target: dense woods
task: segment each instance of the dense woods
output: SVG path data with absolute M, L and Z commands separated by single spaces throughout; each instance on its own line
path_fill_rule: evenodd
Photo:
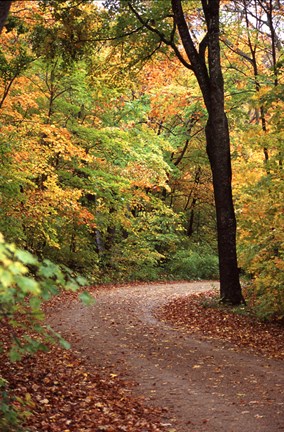
M 40 331 L 41 305 L 62 287 L 73 290 L 88 283 L 221 278 L 221 297 L 226 303 L 240 304 L 243 300 L 238 276 L 245 288 L 245 296 L 261 318 L 284 318 L 283 263 L 283 156 L 284 96 L 283 5 L 277 0 L 234 0 L 221 2 L 214 0 L 169 1 L 107 0 L 104 4 L 87 0 L 47 0 L 43 1 L 13 1 L 5 23 L 9 2 L 1 2 L 0 83 L 0 201 L 0 266 L 1 319 L 11 328 L 16 329 L 24 316 L 26 320 L 22 327 Z M 41 335 L 40 341 L 29 339 L 22 345 L 12 331 L 11 357 L 16 360 L 25 352 L 42 348 L 42 339 L 59 337 L 50 333 Z

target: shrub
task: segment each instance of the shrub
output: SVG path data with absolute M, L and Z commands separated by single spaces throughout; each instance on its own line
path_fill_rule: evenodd
M 218 278 L 219 271 L 218 270 L 218 257 L 212 253 L 206 252 L 203 253 L 191 250 L 186 250 L 182 249 L 182 250 L 177 251 L 167 263 L 165 267 L 165 270 L 172 275 L 174 279 L 196 280 L 209 279 L 214 279 Z
M 49 299 L 58 292 L 59 288 L 75 290 L 81 285 L 86 284 L 86 280 L 79 276 L 74 276 L 68 268 L 63 269 L 48 260 L 40 261 L 27 251 L 19 249 L 13 244 L 6 243 L 0 233 L 0 316 L 1 330 L 5 336 L 5 342 L 1 341 L 0 350 L 7 354 L 11 362 L 19 360 L 27 354 L 32 354 L 39 350 L 47 350 L 46 344 L 59 341 L 66 348 L 69 344 L 50 328 L 41 325 L 44 315 L 41 309 L 42 302 Z M 0 426 L 1 431 L 14 431 L 23 430 L 19 427 L 21 416 L 26 411 L 14 409 L 9 393 L 9 384 L 0 374 L 0 391 L 1 395 L 0 410 L 1 415 Z M 17 398 L 18 403 L 24 407 L 25 402 Z M 83 293 L 81 297 L 88 300 L 87 295 Z

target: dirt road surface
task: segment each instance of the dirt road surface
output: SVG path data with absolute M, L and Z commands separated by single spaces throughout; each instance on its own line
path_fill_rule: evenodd
M 114 287 L 109 289 L 95 291 L 96 303 L 88 308 L 75 300 L 50 314 L 49 323 L 71 341 L 74 348 L 94 369 L 118 376 L 126 381 L 136 383 L 129 390 L 145 398 L 146 402 L 164 408 L 164 424 L 168 425 L 168 431 L 185 432 L 272 432 L 284 431 L 284 374 L 283 361 L 273 360 L 241 351 L 229 344 L 211 340 L 207 341 L 201 340 L 182 329 L 177 329 L 155 319 L 153 312 L 156 308 L 175 298 L 197 292 L 206 291 L 218 286 L 217 282 L 186 282 Z

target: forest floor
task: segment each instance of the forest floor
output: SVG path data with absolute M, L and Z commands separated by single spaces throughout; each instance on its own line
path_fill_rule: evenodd
M 31 432 L 53 431 L 58 432 L 160 432 L 273 432 L 284 431 L 284 340 L 283 327 L 274 323 L 267 324 L 258 322 L 246 316 L 231 314 L 224 309 L 207 307 L 218 282 L 180 282 L 97 287 L 90 289 L 96 300 L 92 306 L 85 306 L 77 300 L 74 293 L 66 294 L 54 300 L 47 311 L 48 322 L 68 340 L 72 343 L 72 350 L 53 349 L 48 353 L 40 353 L 15 364 L 12 370 L 5 370 L 5 361 L 1 365 L 5 375 L 15 388 L 15 392 L 26 396 L 26 402 L 32 412 L 26 423 Z

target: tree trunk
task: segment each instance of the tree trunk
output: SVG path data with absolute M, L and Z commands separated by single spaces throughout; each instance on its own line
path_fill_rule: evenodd
M 181 0 L 171 0 L 175 23 L 179 31 L 180 37 L 194 73 L 198 81 L 208 113 L 208 119 L 206 127 L 206 147 L 212 171 L 217 223 L 217 231 L 220 278 L 220 293 L 222 302 L 235 305 L 244 303 L 239 280 L 239 274 L 236 249 L 236 221 L 233 203 L 231 182 L 232 176 L 231 168 L 230 141 L 228 125 L 224 107 L 224 85 L 221 65 L 219 37 L 219 18 L 220 0 L 201 0 L 205 20 L 207 28 L 207 33 L 197 51 L 190 33 L 182 7 Z M 207 53 L 207 62 L 205 58 Z
M 213 112 L 209 117 L 206 127 L 207 152 L 212 170 L 217 223 L 218 250 L 219 260 L 220 288 L 221 301 L 227 303 L 235 305 L 240 304 L 244 301 L 241 290 L 237 260 L 236 247 L 236 221 L 233 204 L 231 182 L 231 166 L 230 155 L 229 134 L 226 116 L 223 112 L 216 115 Z M 219 112 L 217 108 L 215 112 Z
M 221 65 L 219 37 L 219 0 L 212 0 L 208 3 L 204 0 L 202 0 L 203 7 L 208 29 L 208 72 L 210 84 L 208 88 L 203 90 L 203 96 L 207 107 L 208 115 L 208 119 L 205 131 L 206 135 L 206 148 L 209 159 L 213 177 L 213 185 L 216 211 L 220 282 L 220 294 L 222 302 L 234 305 L 240 304 L 244 302 L 239 279 L 239 271 L 237 262 L 236 241 L 236 219 L 234 209 L 232 193 L 232 174 L 230 148 L 230 140 L 228 124 L 224 106 L 224 84 Z
M 9 13 L 10 8 L 12 1 L 13 0 L 1 0 L 0 3 L 0 34 L 4 26 Z

